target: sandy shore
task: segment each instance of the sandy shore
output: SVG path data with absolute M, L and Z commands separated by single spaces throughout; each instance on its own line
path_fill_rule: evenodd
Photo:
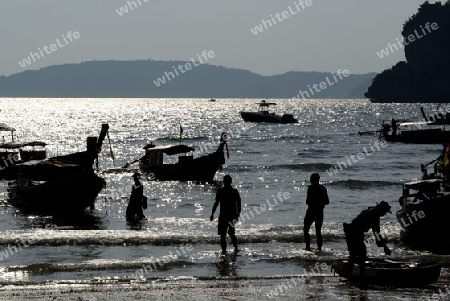
M 156 280 L 149 283 L 122 283 L 112 280 L 102 280 L 95 284 L 69 283 L 52 283 L 36 285 L 12 286 L 5 285 L 0 288 L 0 300 L 60 300 L 95 301 L 106 300 L 111 301 L 122 300 L 248 300 L 353 300 L 429 300 L 437 292 L 439 286 L 445 286 L 444 282 L 432 287 L 419 289 L 415 288 L 405 289 L 387 288 L 368 288 L 362 289 L 346 282 L 340 281 L 338 277 L 283 277 L 242 279 L 238 278 L 224 279 L 214 277 L 209 279 L 189 278 L 181 278 L 166 280 Z

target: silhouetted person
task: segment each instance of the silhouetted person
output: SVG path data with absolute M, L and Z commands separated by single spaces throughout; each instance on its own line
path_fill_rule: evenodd
M 306 246 L 306 250 L 310 251 L 310 238 L 309 231 L 312 223 L 315 223 L 318 250 L 321 251 L 322 250 L 323 240 L 321 230 L 323 222 L 324 214 L 324 207 L 329 204 L 329 200 L 327 190 L 324 186 L 319 183 L 320 177 L 319 173 L 313 173 L 310 177 L 311 185 L 308 186 L 307 194 L 306 203 L 308 207 L 304 220 L 304 238 Z
M 393 118 L 391 122 L 392 126 L 392 135 L 395 136 L 397 135 L 397 121 L 394 119 Z
M 224 186 L 217 191 L 216 196 L 215 202 L 212 209 L 212 213 L 210 217 L 210 221 L 213 221 L 215 212 L 218 205 L 220 204 L 220 212 L 218 222 L 218 234 L 221 238 L 220 242 L 222 250 L 222 254 L 226 253 L 227 246 L 226 237 L 227 232 L 231 239 L 236 253 L 238 250 L 237 239 L 235 235 L 235 225 L 239 218 L 241 210 L 241 199 L 238 191 L 231 186 L 232 180 L 231 176 L 225 175 L 223 178 Z
M 145 218 L 142 208 L 143 203 L 142 203 L 144 195 L 143 192 L 143 186 L 141 182 L 139 181 L 140 177 L 140 173 L 134 173 L 133 178 L 135 182 L 133 186 L 132 187 L 129 204 L 128 204 L 126 212 L 126 218 L 129 219 L 133 219 L 137 216 L 140 220 L 141 219 Z
M 382 125 L 382 129 L 380 133 L 383 137 L 387 137 L 389 136 L 389 132 L 391 129 L 391 125 L 387 124 L 388 123 L 383 123 Z
M 367 252 L 364 240 L 364 233 L 372 229 L 378 247 L 383 247 L 386 255 L 390 255 L 391 252 L 380 233 L 380 218 L 389 212 L 391 207 L 387 202 L 382 201 L 374 207 L 370 207 L 367 209 L 362 211 L 350 224 L 344 223 L 343 225 L 350 256 L 349 259 L 349 272 L 352 274 L 354 263 L 358 261 L 361 277 L 365 277 L 365 263 Z

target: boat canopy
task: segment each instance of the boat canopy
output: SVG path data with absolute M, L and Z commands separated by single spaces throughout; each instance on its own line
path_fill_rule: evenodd
M 429 180 L 424 180 L 412 181 L 404 184 L 404 187 L 410 189 L 417 190 L 421 190 L 427 187 L 429 187 L 438 186 L 441 181 L 442 180 L 436 179 L 427 179 Z
M 13 132 L 16 131 L 15 128 L 13 128 L 9 126 L 4 123 L 0 123 L 0 131 L 9 131 Z
M 271 105 L 276 105 L 276 103 L 267 102 L 264 100 L 263 99 L 260 103 L 256 103 L 260 106 L 263 107 L 269 107 Z
M 40 168 L 44 167 L 44 168 L 49 166 L 57 168 L 77 167 L 81 166 L 77 163 L 59 159 L 57 158 L 49 158 L 51 159 L 43 160 L 33 160 L 22 163 L 16 166 L 20 166 L 26 168 Z
M 31 141 L 33 142 L 12 142 L 1 144 L 0 145 L 0 149 L 17 149 L 22 147 L 29 146 L 35 147 L 37 146 L 41 147 L 45 147 L 47 144 L 43 142 L 35 141 Z
M 437 120 L 435 121 L 429 121 L 413 122 L 409 122 L 401 123 L 398 125 L 403 127 L 412 126 L 418 126 L 416 127 L 424 126 L 441 125 L 446 125 L 450 124 L 450 123 L 446 121 L 441 121 Z
M 19 164 L 13 166 L 16 170 L 17 174 L 23 176 L 21 177 L 29 178 L 36 181 L 43 181 L 58 180 L 64 177 L 76 174 L 82 172 L 86 172 L 82 165 L 75 162 L 72 162 L 55 158 L 51 158 L 46 160 L 33 160 L 29 161 Z
M 150 149 L 153 151 L 155 150 L 160 151 L 168 155 L 173 155 L 182 153 L 186 153 L 191 151 L 195 151 L 195 149 L 186 145 L 183 145 L 179 144 L 181 145 L 167 146 L 160 146 L 152 148 Z M 144 149 L 148 149 L 146 148 L 144 147 Z

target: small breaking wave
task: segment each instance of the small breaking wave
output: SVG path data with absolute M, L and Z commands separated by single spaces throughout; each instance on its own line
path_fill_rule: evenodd
M 364 180 L 346 179 L 348 180 L 331 181 L 327 183 L 327 185 L 332 186 L 337 186 L 344 187 L 351 190 L 364 190 L 370 188 L 385 188 L 388 186 L 398 186 L 402 184 L 403 183 L 398 182 L 384 181 L 374 181 Z

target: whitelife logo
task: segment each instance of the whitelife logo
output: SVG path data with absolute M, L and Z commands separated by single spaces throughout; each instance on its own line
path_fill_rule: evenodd
M 290 17 L 295 15 L 304 10 L 308 7 L 312 5 L 312 0 L 299 0 L 298 2 L 294 2 L 295 8 L 294 10 L 291 6 L 288 6 L 288 10 L 284 11 L 281 13 L 276 13 L 275 16 L 271 15 L 269 20 L 265 20 L 263 19 L 260 24 L 249 30 L 255 35 L 262 33 L 266 28 L 266 30 L 271 27 L 277 24 L 277 19 L 279 21 L 278 22 L 282 22 Z
M 45 57 L 44 52 L 48 55 L 58 50 L 59 49 L 64 47 L 75 40 L 79 39 L 81 37 L 79 32 L 77 31 L 74 32 L 70 31 L 65 36 L 63 33 L 62 37 L 64 42 L 63 44 L 58 37 L 56 40 L 56 43 L 50 44 L 50 46 L 44 45 L 42 49 L 38 46 L 38 52 L 30 52 L 30 55 L 26 58 L 21 61 L 18 62 L 21 67 L 24 68 L 39 60 L 44 57 Z
M 421 25 L 420 27 L 423 34 L 424 35 L 420 35 L 420 33 L 416 30 L 414 30 L 414 34 L 410 34 L 407 38 L 407 41 L 403 38 L 400 39 L 396 38 L 397 43 L 392 44 L 388 43 L 387 47 L 376 53 L 380 59 L 381 59 L 388 56 L 396 51 L 403 48 L 403 47 L 420 39 L 428 34 L 431 33 L 431 30 L 436 30 L 439 28 L 438 23 L 434 22 L 430 24 L 428 21 L 425 25 L 425 29 Z

